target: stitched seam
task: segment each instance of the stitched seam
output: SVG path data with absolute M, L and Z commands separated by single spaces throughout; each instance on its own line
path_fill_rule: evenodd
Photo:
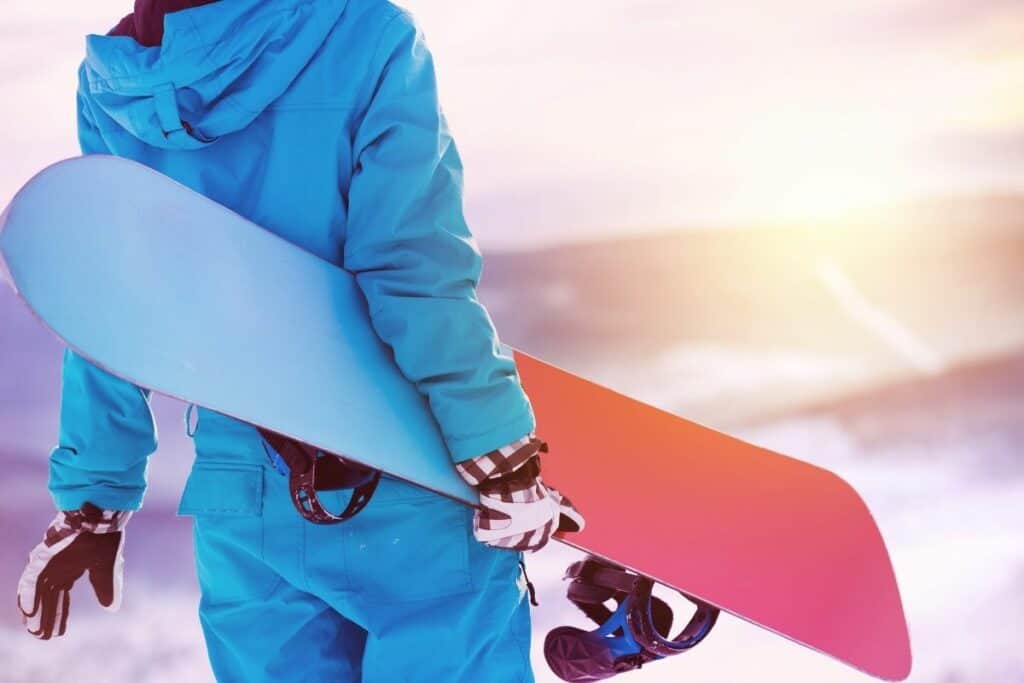
M 369 63 L 372 68 L 378 63 L 381 49 L 384 43 L 384 39 L 392 25 L 398 18 L 406 15 L 400 8 L 392 6 L 393 15 L 387 19 L 382 27 L 375 46 L 373 54 Z M 380 72 L 375 72 L 376 80 L 368 79 L 368 83 L 364 87 L 360 89 L 360 96 L 357 101 L 366 102 L 365 106 L 361 108 L 363 113 L 361 117 L 365 116 L 365 112 L 372 106 L 375 92 L 382 81 L 384 68 L 381 68 Z

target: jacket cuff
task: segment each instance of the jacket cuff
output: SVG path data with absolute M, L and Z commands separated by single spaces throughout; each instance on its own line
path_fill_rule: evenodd
M 146 488 L 146 458 L 130 463 L 125 469 L 111 458 L 103 456 L 114 451 L 102 451 L 80 454 L 69 448 L 58 447 L 51 454 L 49 464 L 49 476 L 48 487 L 52 497 L 59 510 L 77 510 L 87 501 L 98 507 L 113 510 L 135 510 L 140 508 Z
M 134 511 L 141 507 L 145 489 L 131 488 L 122 488 L 100 485 L 83 487 L 51 488 L 50 493 L 56 508 L 63 511 L 79 509 L 87 502 L 105 510 Z
M 445 440 L 453 460 L 458 463 L 506 446 L 533 432 L 535 427 L 535 419 L 532 411 L 529 407 L 513 421 L 505 423 L 486 432 L 462 437 L 445 436 Z

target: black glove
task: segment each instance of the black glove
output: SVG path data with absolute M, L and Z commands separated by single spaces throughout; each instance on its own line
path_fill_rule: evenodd
M 132 513 L 128 511 L 104 510 L 86 502 L 79 510 L 61 511 L 48 528 L 41 543 L 31 551 L 28 563 L 19 581 L 17 602 L 29 633 L 43 640 L 65 634 L 72 585 L 86 572 L 98 600 L 104 608 L 115 612 L 120 606 L 123 583 L 123 557 L 124 527 Z

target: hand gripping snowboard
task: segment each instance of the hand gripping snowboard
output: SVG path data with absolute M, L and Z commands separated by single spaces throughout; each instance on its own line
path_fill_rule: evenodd
M 354 460 L 472 505 L 476 495 L 459 480 L 423 396 L 403 377 L 370 326 L 364 299 L 351 275 L 181 185 L 135 162 L 102 155 L 60 161 L 36 175 L 15 197 L 0 219 L 0 272 L 37 316 L 73 349 L 113 373 L 154 391 L 193 402 Z M 909 637 L 896 581 L 882 538 L 865 504 L 847 483 L 826 470 L 754 446 L 631 399 L 514 350 L 520 376 L 536 411 L 539 431 L 555 452 L 544 461 L 545 479 L 567 492 L 588 520 L 585 531 L 559 539 L 883 679 L 903 680 L 911 669 Z

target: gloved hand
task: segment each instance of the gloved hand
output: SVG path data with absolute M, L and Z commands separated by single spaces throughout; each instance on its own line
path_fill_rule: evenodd
M 456 468 L 462 478 L 479 491 L 480 503 L 474 517 L 474 534 L 477 540 L 492 546 L 518 551 L 536 551 L 546 545 L 554 531 L 581 531 L 584 527 L 584 519 L 567 498 L 543 482 L 540 476 L 540 453 L 547 452 L 547 444 L 530 434 L 507 446 L 469 460 L 456 463 Z
M 79 510 L 61 511 L 48 528 L 41 543 L 30 552 L 28 564 L 19 580 L 17 602 L 29 633 L 43 640 L 65 634 L 72 585 L 88 570 L 91 585 L 101 605 L 111 611 L 119 610 L 123 584 L 123 529 L 132 512 L 105 510 L 86 502 Z

